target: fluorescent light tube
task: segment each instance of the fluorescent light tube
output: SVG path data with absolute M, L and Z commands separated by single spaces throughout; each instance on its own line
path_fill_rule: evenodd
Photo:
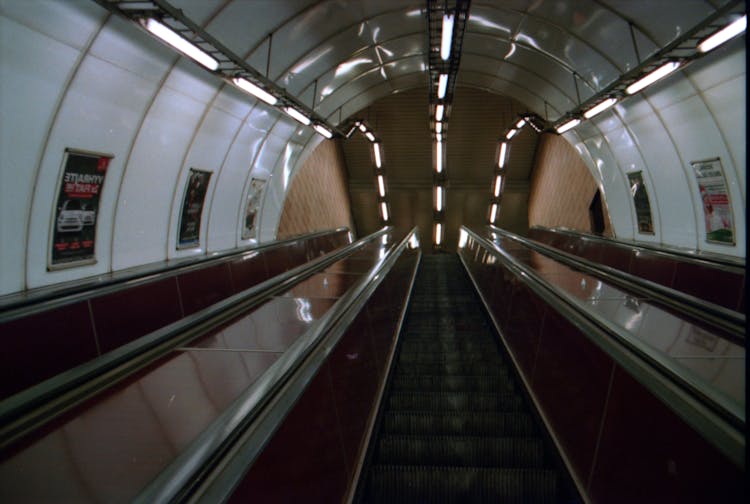
M 377 177 L 378 187 L 379 193 L 381 197 L 385 197 L 385 191 L 384 180 L 382 175 L 378 175 Z
M 444 112 L 444 104 L 440 104 L 436 106 L 435 118 L 438 122 L 442 121 Z
M 440 223 L 436 223 L 435 240 L 436 245 L 440 245 L 442 241 L 442 224 Z
M 580 124 L 581 120 L 576 118 L 569 121 L 558 127 L 556 130 L 559 134 L 561 134 L 576 126 Z
M 145 20 L 144 26 L 147 30 L 171 46 L 202 65 L 207 68 L 214 71 L 218 69 L 218 61 L 174 31 L 152 17 Z
M 441 142 L 443 141 L 443 137 L 441 133 L 436 133 L 436 140 L 437 142 Z
M 439 78 L 437 95 L 439 99 L 443 99 L 445 96 L 447 89 L 448 74 L 440 74 Z
M 321 125 L 317 124 L 316 123 L 313 127 L 317 132 L 327 138 L 332 138 L 333 134 L 332 132 L 325 127 Z
M 452 43 L 454 16 L 453 14 L 445 14 L 443 17 L 442 27 L 441 46 L 440 52 L 442 60 L 448 60 L 450 56 Z
M 508 145 L 507 142 L 502 142 L 500 148 L 500 152 L 498 162 L 498 166 L 499 168 L 503 168 L 505 164 L 506 160 L 507 148 Z
M 525 125 L 526 121 L 526 120 L 522 118 L 516 123 L 515 128 L 519 129 L 523 127 Z
M 494 187 L 494 196 L 497 197 L 499 196 L 502 182 L 502 175 L 497 174 Z
M 497 211 L 498 207 L 496 203 L 493 203 L 491 207 L 490 214 L 490 223 L 494 224 L 495 220 L 497 216 Z
M 380 144 L 378 143 L 373 143 L 373 150 L 375 159 L 375 163 L 377 168 L 381 168 L 382 166 L 382 162 L 380 150 Z
M 254 84 L 243 78 L 233 78 L 232 82 L 242 89 L 255 97 L 260 99 L 270 105 L 274 105 L 278 102 L 277 98 Z
M 615 98 L 608 98 L 585 112 L 583 116 L 587 119 L 590 119 L 595 116 L 614 105 L 618 100 Z
M 305 125 L 309 125 L 311 122 L 311 120 L 303 114 L 291 106 L 288 106 L 283 109 L 286 113 L 299 122 Z
M 443 157 L 442 142 L 437 141 L 439 142 L 436 142 L 436 171 L 437 173 L 441 173 L 443 169 Z
M 360 123 L 359 126 L 360 131 L 361 131 L 366 134 L 367 130 L 366 126 L 362 123 Z
M 708 52 L 724 43 L 734 37 L 742 33 L 746 30 L 746 15 L 743 16 L 702 41 L 698 46 L 698 51 L 702 53 Z
M 517 129 L 510 129 L 506 135 L 506 139 L 510 140 L 518 131 Z
M 443 190 L 442 186 L 436 186 L 436 209 L 438 212 L 442 211 L 443 207 Z
M 466 245 L 468 240 L 468 233 L 463 229 L 460 230 L 460 231 L 458 247 L 463 249 Z
M 443 127 L 443 123 L 441 122 L 437 122 L 435 127 L 436 131 L 436 133 L 442 133 Z
M 630 95 L 634 94 L 672 73 L 680 67 L 680 62 L 676 61 L 670 61 L 648 74 L 644 77 L 632 84 L 626 88 L 626 93 Z
M 365 133 L 366 138 L 372 142 L 375 142 L 375 138 L 372 132 L 369 131 Z
M 388 221 L 389 219 L 389 215 L 387 205 L 385 202 L 381 202 L 381 208 L 382 216 L 384 221 Z

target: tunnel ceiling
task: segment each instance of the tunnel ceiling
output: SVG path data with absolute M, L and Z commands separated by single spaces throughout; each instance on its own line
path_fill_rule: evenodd
M 454 6 L 456 2 L 397 0 L 174 0 L 168 2 L 263 76 L 335 127 L 357 117 L 367 118 L 383 141 L 395 224 L 405 228 L 432 220 L 430 129 L 428 5 Z M 730 0 L 472 0 L 465 26 L 447 142 L 448 184 L 447 208 L 459 208 L 455 214 L 445 215 L 450 228 L 445 242 L 455 242 L 458 222 L 481 222 L 486 216 L 493 175 L 491 168 L 499 136 L 517 120 L 517 113 L 533 113 L 553 123 L 601 91 L 725 6 L 737 3 Z M 350 172 L 350 189 L 358 231 L 362 234 L 382 225 L 376 205 L 374 177 L 363 140 L 344 140 L 344 149 Z M 514 154 L 520 156 L 513 169 L 523 172 L 507 188 L 501 216 L 512 229 L 524 228 L 528 177 L 537 140 L 520 138 Z M 101 4 L 118 4 L 117 0 L 96 0 Z M 524 131 L 524 137 L 534 136 L 533 131 Z M 514 207 L 520 215 L 505 211 Z

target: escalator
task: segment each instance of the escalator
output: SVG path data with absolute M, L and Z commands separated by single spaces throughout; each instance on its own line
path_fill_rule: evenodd
M 491 325 L 456 255 L 423 255 L 412 295 L 388 392 L 384 398 L 379 426 L 371 441 L 369 467 L 363 474 L 358 495 L 359 502 L 561 502 L 565 483 L 547 443 L 506 357 L 501 353 Z

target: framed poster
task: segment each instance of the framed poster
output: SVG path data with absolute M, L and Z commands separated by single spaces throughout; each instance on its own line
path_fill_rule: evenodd
M 261 197 L 267 180 L 256 178 L 251 178 L 250 185 L 248 192 L 245 209 L 242 233 L 242 240 L 252 239 L 256 237 L 257 221 L 260 211 Z
M 57 200 L 52 225 L 50 254 L 48 260 L 48 270 L 58 269 L 86 264 L 92 264 L 96 262 L 95 248 L 99 201 L 106 174 L 112 155 L 69 149 L 64 152 L 62 173 L 58 187 Z
M 203 208 L 205 197 L 212 172 L 198 170 L 191 168 L 189 172 L 188 179 L 186 185 L 180 217 L 178 239 L 178 249 L 191 248 L 199 246 L 200 240 L 200 228 Z
M 642 177 L 642 171 L 627 174 L 630 186 L 630 191 L 633 199 L 636 215 L 638 231 L 643 234 L 654 234 L 651 210 L 647 190 Z
M 703 208 L 707 242 L 729 245 L 735 245 L 735 238 L 733 217 L 727 185 L 720 159 L 716 158 L 707 160 L 690 162 L 697 181 Z

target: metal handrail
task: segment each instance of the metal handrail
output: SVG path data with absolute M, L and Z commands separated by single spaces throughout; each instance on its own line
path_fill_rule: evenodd
M 283 355 L 252 385 L 247 389 L 208 427 L 156 478 L 134 500 L 141 503 L 182 501 L 201 502 L 224 502 L 244 475 L 248 466 L 253 462 L 321 367 L 360 310 L 400 256 L 412 235 L 416 233 L 415 227 L 374 266 L 371 270 L 285 351 Z
M 392 231 L 392 226 L 384 228 L 341 249 L 327 254 L 240 292 L 99 357 L 31 387 L 0 402 L 0 450 L 26 434 L 96 394 L 105 390 L 153 362 L 170 351 L 187 343 L 215 327 L 232 319 L 278 293 L 286 291 L 292 286 L 377 239 L 382 235 Z
M 542 243 L 531 240 L 495 226 L 487 226 L 491 231 L 504 236 L 552 258 L 557 261 L 585 272 L 599 277 L 608 282 L 626 289 L 635 294 L 649 298 L 659 304 L 679 311 L 700 321 L 708 323 L 723 332 L 728 339 L 744 347 L 746 318 L 744 314 L 719 305 L 606 265 L 600 264 Z
M 538 225 L 532 227 L 554 233 L 566 235 L 579 239 L 594 241 L 625 248 L 646 250 L 657 255 L 663 256 L 684 262 L 696 264 L 731 272 L 743 273 L 746 261 L 741 258 L 710 252 L 692 252 L 688 250 L 665 246 L 657 246 L 651 243 L 632 240 L 632 242 L 614 238 L 596 235 L 562 227 L 550 228 Z
M 233 250 L 214 253 L 206 256 L 181 258 L 163 261 L 73 281 L 60 285 L 41 287 L 28 291 L 0 296 L 0 323 L 42 312 L 79 301 L 111 293 L 126 288 L 130 288 L 147 283 L 156 278 L 166 278 L 228 261 L 236 257 L 272 249 L 301 240 L 307 240 L 348 230 L 345 226 L 335 229 L 320 231 Z
M 585 308 L 583 304 L 571 295 L 541 278 L 534 270 L 520 263 L 498 245 L 462 225 L 463 230 L 483 248 L 501 261 L 521 282 L 572 323 L 593 343 L 606 353 L 693 428 L 743 470 L 745 466 L 745 413 L 743 408 L 722 397 L 705 390 L 705 384 L 685 374 L 666 358 L 657 354 L 648 346 L 602 316 Z

